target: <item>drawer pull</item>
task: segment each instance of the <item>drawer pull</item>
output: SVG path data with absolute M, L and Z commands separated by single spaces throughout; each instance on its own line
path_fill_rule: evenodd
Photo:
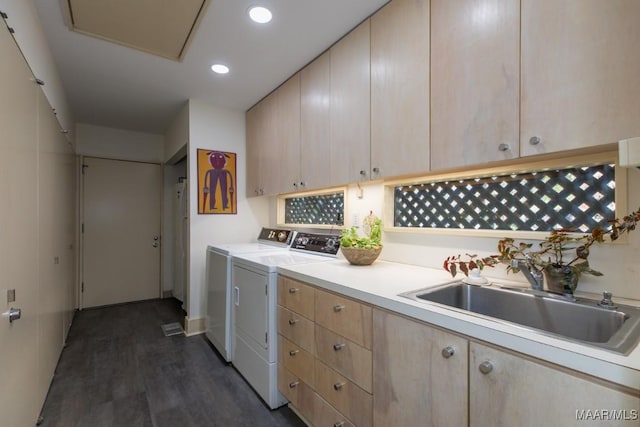
M 289 355 L 293 357 L 294 356 L 299 353 L 299 350 L 290 350 L 289 353 Z
M 289 325 L 293 326 L 294 325 L 300 320 L 297 319 L 289 319 L 288 321 Z
M 338 391 L 346 384 L 342 382 L 338 382 L 333 385 L 334 390 Z
M 294 381 L 290 383 L 289 382 L 289 387 L 293 389 L 294 388 L 298 386 L 299 385 L 299 381 Z
M 334 423 L 333 427 L 343 427 L 345 426 L 345 422 L 343 421 L 339 421 L 335 423 Z
M 335 312 L 341 312 L 345 307 L 344 305 L 338 304 L 336 305 L 334 305 L 333 310 Z
M 347 345 L 343 343 L 336 343 L 338 344 L 334 344 L 333 347 L 334 351 L 339 351 L 345 347 Z
M 494 367 L 492 363 L 492 362 L 487 360 L 487 361 L 482 362 L 479 366 L 479 369 L 482 374 L 486 375 L 492 372 L 492 371 Z
M 441 353 L 444 358 L 448 358 L 452 357 L 455 353 L 455 349 L 453 348 L 454 347 L 448 346 L 444 348 Z
M 298 292 L 300 290 L 297 288 L 289 288 L 288 292 L 291 294 L 294 294 Z

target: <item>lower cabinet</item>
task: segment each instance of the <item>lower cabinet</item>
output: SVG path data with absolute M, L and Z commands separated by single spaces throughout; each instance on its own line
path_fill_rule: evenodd
M 573 373 L 523 356 L 487 345 L 471 342 L 469 358 L 470 406 L 470 426 L 513 426 L 515 419 L 518 426 L 576 426 L 588 424 L 590 426 L 638 426 L 640 410 L 640 390 L 623 390 L 577 373 Z
M 373 368 L 375 373 L 373 385 L 373 399 L 374 403 L 373 426 L 463 426 L 468 424 L 468 341 L 461 337 L 385 311 L 374 309 L 373 318 L 374 343 L 373 348 Z
M 536 359 L 474 340 L 443 329 L 282 277 L 279 291 L 290 297 L 306 289 L 303 299 L 279 299 L 279 388 L 290 404 L 310 425 L 317 426 L 514 426 L 566 426 L 581 425 L 624 426 L 637 425 L 640 414 L 640 390 L 625 388 Z M 306 317 L 296 311 L 312 303 L 315 311 L 305 310 Z

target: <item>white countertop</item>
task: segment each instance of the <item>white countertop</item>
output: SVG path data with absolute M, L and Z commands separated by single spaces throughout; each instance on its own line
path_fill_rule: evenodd
M 303 264 L 279 267 L 278 272 L 282 275 L 357 299 L 476 339 L 497 345 L 606 380 L 640 390 L 640 344 L 627 355 L 622 355 L 543 334 L 528 329 L 455 310 L 431 303 L 418 302 L 397 295 L 405 292 L 438 285 L 455 280 L 446 271 L 378 260 L 370 266 L 352 266 L 344 259 L 312 264 Z M 456 279 L 464 277 L 459 275 Z

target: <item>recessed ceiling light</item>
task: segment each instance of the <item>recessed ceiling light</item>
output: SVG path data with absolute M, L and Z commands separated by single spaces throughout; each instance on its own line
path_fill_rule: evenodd
M 249 9 L 249 15 L 251 19 L 255 22 L 260 23 L 266 23 L 270 22 L 272 18 L 272 14 L 270 10 L 264 7 L 260 6 L 256 6 Z
M 220 64 L 215 64 L 211 66 L 212 71 L 218 74 L 226 74 L 230 71 L 228 67 L 226 65 Z

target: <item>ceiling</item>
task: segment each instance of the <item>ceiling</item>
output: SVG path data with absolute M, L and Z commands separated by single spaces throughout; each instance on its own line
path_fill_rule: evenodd
M 77 122 L 157 134 L 164 132 L 187 99 L 200 99 L 222 107 L 245 111 L 389 0 L 266 0 L 259 2 L 273 11 L 273 20 L 267 24 L 254 24 L 247 15 L 248 7 L 259 4 L 251 0 L 210 0 L 181 61 L 172 60 L 69 30 L 65 22 L 65 13 L 61 5 L 65 0 L 48 0 L 35 2 L 61 77 L 70 107 Z M 229 74 L 217 75 L 209 68 L 218 61 L 232 68 Z

